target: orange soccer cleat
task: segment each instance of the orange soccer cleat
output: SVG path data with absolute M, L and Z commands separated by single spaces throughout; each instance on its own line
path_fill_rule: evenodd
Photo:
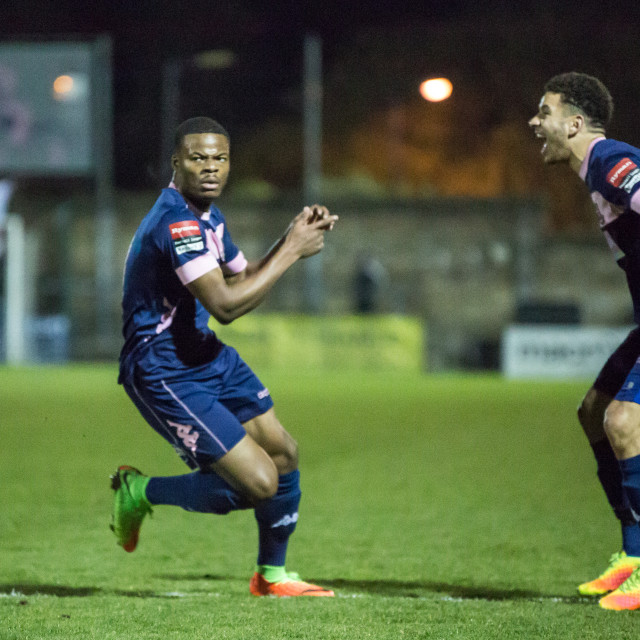
M 296 573 L 287 573 L 285 580 L 274 582 L 268 582 L 260 573 L 256 572 L 253 576 L 250 582 L 250 591 L 252 595 L 259 596 L 293 597 L 298 596 L 317 596 L 332 597 L 335 595 L 333 591 L 302 581 Z
M 622 583 L 616 590 L 603 597 L 599 602 L 600 607 L 611 610 L 634 610 L 640 608 L 640 569 L 636 569 L 627 580 Z
M 640 557 L 629 556 L 623 551 L 612 554 L 609 561 L 609 565 L 599 577 L 589 582 L 579 585 L 578 590 L 581 595 L 602 595 L 614 590 L 627 580 L 634 570 L 640 566 Z

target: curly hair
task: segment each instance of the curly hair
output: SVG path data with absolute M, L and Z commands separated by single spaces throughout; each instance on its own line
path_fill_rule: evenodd
M 564 103 L 571 105 L 581 111 L 589 120 L 590 125 L 596 128 L 606 129 L 613 115 L 613 100 L 608 90 L 600 80 L 587 74 L 576 72 L 569 72 L 554 76 L 546 84 L 544 88 L 545 93 L 548 92 L 560 94 Z
M 176 129 L 174 137 L 174 150 L 177 151 L 181 146 L 184 140 L 185 136 L 192 134 L 209 133 L 224 135 L 229 141 L 229 133 L 217 121 L 207 117 L 195 117 L 184 121 Z

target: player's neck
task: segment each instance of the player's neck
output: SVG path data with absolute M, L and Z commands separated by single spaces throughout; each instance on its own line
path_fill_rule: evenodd
M 189 208 L 196 216 L 201 217 L 206 214 L 210 211 L 211 203 L 209 202 L 197 202 L 186 197 L 182 194 Z
M 173 188 L 181 194 L 187 204 L 189 208 L 193 213 L 199 217 L 201 217 L 210 211 L 211 203 L 209 202 L 197 202 L 193 200 L 186 197 L 180 188 L 176 185 L 174 181 L 172 180 L 169 185 L 169 188 Z
M 569 163 L 572 169 L 579 174 L 584 160 L 587 155 L 592 144 L 596 139 L 604 137 L 604 133 L 599 131 L 597 132 L 587 132 L 578 138 L 576 138 L 572 145 Z

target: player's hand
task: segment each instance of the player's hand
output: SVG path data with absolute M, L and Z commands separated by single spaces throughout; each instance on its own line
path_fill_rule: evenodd
M 318 205 L 312 207 L 305 207 L 301 213 L 292 221 L 285 241 L 297 255 L 301 258 L 309 257 L 321 251 L 324 245 L 324 231 L 332 229 L 339 216 L 329 214 L 327 209 Z
M 309 223 L 313 223 L 319 221 L 323 221 L 326 223 L 319 228 L 325 230 L 332 230 L 338 217 L 339 216 L 331 216 L 327 208 L 321 205 L 315 204 L 310 207 L 312 214 Z

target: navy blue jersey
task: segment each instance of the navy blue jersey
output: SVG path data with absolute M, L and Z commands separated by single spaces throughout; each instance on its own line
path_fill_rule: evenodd
M 640 150 L 625 143 L 601 137 L 592 142 L 580 170 L 580 176 L 586 183 L 591 193 L 591 197 L 598 210 L 600 226 L 619 266 L 625 271 L 627 280 L 633 303 L 635 322 L 640 324 Z
M 155 346 L 167 366 L 173 358 L 176 364 L 194 365 L 215 359 L 222 346 L 208 325 L 210 315 L 201 304 L 188 290 L 186 285 L 213 269 L 221 268 L 226 275 L 242 272 L 247 263 L 243 255 L 232 241 L 221 212 L 213 205 L 208 212 L 193 211 L 179 192 L 171 187 L 164 189 L 153 207 L 140 224 L 132 240 L 125 264 L 123 302 L 123 332 L 125 343 L 120 355 L 121 373 L 129 355 L 144 345 Z

